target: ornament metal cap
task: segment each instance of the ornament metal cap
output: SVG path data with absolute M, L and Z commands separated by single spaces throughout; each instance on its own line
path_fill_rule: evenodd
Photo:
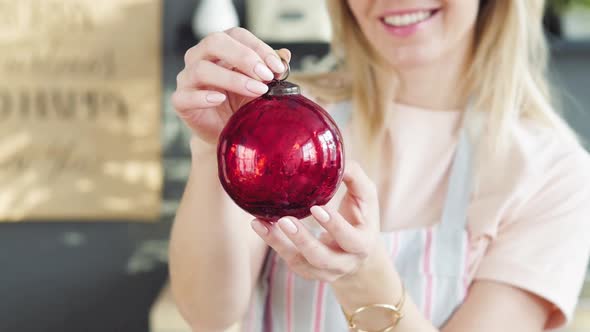
M 268 84 L 269 88 L 267 95 L 272 96 L 296 95 L 301 93 L 300 87 L 297 85 L 287 81 L 286 80 L 290 74 L 290 67 L 289 63 L 285 60 L 281 59 L 286 69 L 284 73 L 279 77 Z
M 286 81 L 273 80 L 269 85 L 269 89 L 266 95 L 273 96 L 296 95 L 301 93 L 299 86 L 290 82 Z

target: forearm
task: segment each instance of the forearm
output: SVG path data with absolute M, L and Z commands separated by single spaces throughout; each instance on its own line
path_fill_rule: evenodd
M 193 167 L 176 218 L 172 232 L 170 250 L 170 270 L 175 298 L 184 317 L 197 330 L 220 330 L 238 320 L 246 310 L 257 271 L 253 271 L 262 262 L 253 262 L 261 255 L 252 255 L 257 250 L 264 250 L 263 242 L 251 236 L 247 217 L 232 206 L 223 206 L 231 203 L 220 196 L 224 195 L 216 175 L 216 163 L 204 158 L 212 158 L 211 154 L 199 155 L 197 160 L 193 157 Z M 261 242 L 258 248 L 252 248 Z
M 471 287 L 464 304 L 460 306 L 441 331 L 542 331 L 553 307 L 545 301 L 531 294 L 508 285 L 490 281 L 476 281 Z M 365 265 L 356 273 L 342 278 L 332 283 L 332 287 L 338 300 L 348 314 L 361 307 L 372 304 L 387 304 L 396 305 L 402 296 L 402 283 L 399 276 L 385 251 L 382 247 L 373 259 L 368 259 Z M 418 309 L 407 293 L 402 310 L 403 317 L 393 332 L 430 332 L 439 331 L 424 316 Z M 370 330 L 378 330 L 391 324 L 392 320 L 371 310 L 371 314 L 367 311 L 358 327 Z
M 354 274 L 340 279 L 333 283 L 332 287 L 339 302 L 348 314 L 363 306 L 374 304 L 385 304 L 396 305 L 402 297 L 402 282 L 381 243 L 373 257 L 367 260 L 366 264 Z M 403 316 L 395 330 L 401 332 L 407 331 L 418 332 L 425 332 L 438 331 L 420 312 L 407 293 L 402 311 Z M 378 330 L 391 324 L 391 318 L 376 310 L 364 312 L 358 325 L 369 330 Z

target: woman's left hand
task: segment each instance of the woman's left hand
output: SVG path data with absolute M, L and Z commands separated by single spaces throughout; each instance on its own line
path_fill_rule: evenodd
M 348 189 L 337 211 L 326 207 L 315 206 L 311 208 L 312 215 L 325 230 L 319 237 L 315 237 L 300 220 L 292 217 L 283 217 L 277 223 L 271 225 L 255 219 L 252 223 L 253 230 L 288 264 L 289 268 L 303 278 L 331 282 L 353 275 L 374 255 L 380 241 L 379 232 L 379 205 L 376 187 L 357 162 L 348 162 L 344 172 L 343 181 Z

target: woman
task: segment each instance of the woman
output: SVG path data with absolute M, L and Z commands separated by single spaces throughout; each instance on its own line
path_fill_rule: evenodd
M 181 311 L 195 331 L 220 331 L 244 317 L 243 329 L 257 331 L 343 331 L 348 328 L 375 331 L 536 331 L 563 326 L 572 316 L 589 255 L 590 159 L 565 123 L 554 112 L 547 91 L 545 69 L 547 52 L 541 25 L 544 1 L 426 0 L 417 1 L 355 0 L 328 2 L 334 29 L 334 54 L 341 60 L 334 72 L 299 78 L 309 93 L 328 108 L 343 129 L 348 156 L 361 162 L 348 161 L 344 176 L 345 190 L 326 207 L 313 206 L 311 221 L 285 217 L 273 226 L 256 221 L 238 209 L 225 195 L 216 177 L 215 142 L 228 117 L 246 102 L 268 91 L 264 83 L 286 70 L 277 56 L 290 59 L 288 50 L 274 51 L 247 31 L 239 28 L 210 35 L 186 53 L 186 68 L 178 75 L 178 88 L 172 99 L 177 111 L 194 133 L 192 170 L 174 226 L 171 245 L 172 286 Z

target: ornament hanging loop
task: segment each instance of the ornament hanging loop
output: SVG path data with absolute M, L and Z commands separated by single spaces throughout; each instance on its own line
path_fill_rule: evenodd
M 281 58 L 281 60 L 286 69 L 277 79 L 279 81 L 284 81 L 289 77 L 290 73 L 290 67 L 289 62 L 288 62 L 284 59 Z

